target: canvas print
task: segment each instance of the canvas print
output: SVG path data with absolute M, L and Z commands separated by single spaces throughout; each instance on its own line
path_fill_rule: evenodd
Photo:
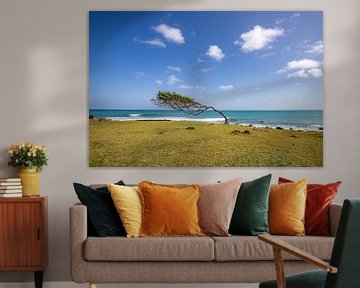
M 323 161 L 323 13 L 318 11 L 90 11 L 89 19 L 89 167 L 322 167 Z

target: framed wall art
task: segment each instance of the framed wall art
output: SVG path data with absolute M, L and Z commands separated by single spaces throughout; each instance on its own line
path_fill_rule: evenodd
M 89 167 L 323 167 L 323 13 L 319 11 L 90 11 L 89 19 Z

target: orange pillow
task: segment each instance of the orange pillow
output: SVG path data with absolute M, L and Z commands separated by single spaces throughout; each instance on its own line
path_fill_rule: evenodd
M 140 230 L 140 236 L 191 236 L 204 236 L 198 223 L 199 221 L 197 204 L 200 194 L 200 189 L 199 185 L 191 185 L 177 186 L 156 184 L 148 181 L 142 181 L 138 186 L 141 192 L 142 202 L 142 222 Z
M 302 236 L 305 234 L 305 228 L 304 224 L 307 190 L 307 179 L 303 179 L 297 182 L 281 184 L 275 184 L 271 185 L 269 197 L 269 228 L 271 234 L 289 235 Z

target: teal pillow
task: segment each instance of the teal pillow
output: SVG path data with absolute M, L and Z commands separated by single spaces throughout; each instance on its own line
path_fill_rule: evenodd
M 243 182 L 240 187 L 230 225 L 229 233 L 233 235 L 250 235 L 255 236 L 262 233 L 269 233 L 268 220 L 268 204 L 270 184 L 272 174 L 267 175 L 249 182 Z

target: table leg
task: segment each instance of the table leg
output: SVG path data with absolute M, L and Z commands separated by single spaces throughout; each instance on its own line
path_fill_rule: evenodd
M 43 271 L 35 271 L 34 274 L 35 284 L 35 288 L 42 288 L 43 280 Z

